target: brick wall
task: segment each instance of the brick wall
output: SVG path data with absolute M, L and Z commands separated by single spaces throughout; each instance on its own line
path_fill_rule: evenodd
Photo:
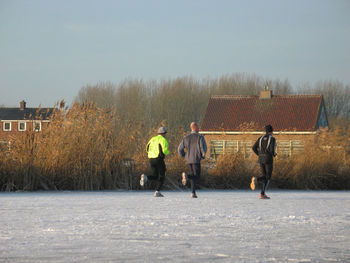
M 18 126 L 19 126 L 19 122 L 17 121 L 11 121 L 11 131 L 4 131 L 4 125 L 6 121 L 0 121 L 0 141 L 4 141 L 15 140 L 17 136 L 18 136 L 24 132 L 26 132 L 24 131 L 19 131 Z M 26 131 L 30 131 L 33 131 L 34 124 L 33 121 L 26 121 Z M 50 122 L 45 122 L 41 121 L 41 130 L 42 130 L 48 127 L 49 123 Z M 22 122 L 24 121 L 19 121 Z

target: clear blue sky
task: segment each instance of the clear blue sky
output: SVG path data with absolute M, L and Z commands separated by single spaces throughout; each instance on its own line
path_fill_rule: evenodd
M 264 78 L 288 80 L 295 86 L 308 82 L 312 84 L 320 80 L 337 80 L 350 85 L 350 1 L 346 0 L 208 0 L 143 0 L 108 1 L 102 0 L 91 1 L 85 0 L 0 0 L 0 105 L 17 106 L 20 100 L 25 99 L 29 107 L 44 106 L 53 106 L 55 102 L 64 99 L 71 104 L 81 87 L 104 81 L 109 81 L 117 84 L 127 78 L 141 78 L 145 80 L 172 78 L 190 75 L 199 79 L 208 77 L 212 78 L 231 73 L 253 73 Z

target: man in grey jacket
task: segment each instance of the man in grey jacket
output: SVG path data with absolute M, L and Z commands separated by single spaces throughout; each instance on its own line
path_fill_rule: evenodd
M 192 122 L 190 126 L 191 130 L 191 134 L 184 137 L 178 148 L 178 151 L 181 156 L 185 158 L 186 162 L 188 165 L 190 172 L 187 176 L 185 172 L 182 173 L 182 184 L 186 186 L 188 178 L 191 182 L 191 188 L 192 192 L 191 197 L 193 198 L 197 198 L 196 191 L 196 181 L 200 179 L 200 175 L 201 171 L 200 161 L 205 158 L 205 155 L 207 151 L 207 147 L 206 142 L 203 136 L 199 134 L 199 126 L 197 122 Z

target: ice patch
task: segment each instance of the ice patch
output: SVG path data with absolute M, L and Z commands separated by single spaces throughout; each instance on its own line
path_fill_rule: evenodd
M 127 192 L 115 192 L 88 192 L 0 193 L 0 212 L 7 211 L 0 218 L 0 259 L 6 262 L 212 262 L 347 262 L 350 258 L 349 246 L 350 242 L 350 192 L 290 191 L 270 192 L 272 202 L 257 202 L 256 194 L 249 191 L 199 191 L 199 198 L 193 203 L 187 192 L 164 191 L 165 197 L 161 199 L 154 199 L 151 191 Z
M 52 228 L 47 228 L 49 229 L 43 229 L 44 232 L 53 232 L 56 230 Z
M 312 262 L 312 260 L 310 259 L 298 259 L 291 258 L 287 259 L 287 261 L 292 262 L 304 263 L 308 262 Z

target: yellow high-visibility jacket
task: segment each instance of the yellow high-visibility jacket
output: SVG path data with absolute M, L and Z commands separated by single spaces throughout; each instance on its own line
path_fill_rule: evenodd
M 170 152 L 168 148 L 168 142 L 166 138 L 161 135 L 158 135 L 151 138 L 147 145 L 146 150 L 148 154 L 148 158 L 157 158 L 159 157 L 164 158 L 164 156 L 169 154 Z

